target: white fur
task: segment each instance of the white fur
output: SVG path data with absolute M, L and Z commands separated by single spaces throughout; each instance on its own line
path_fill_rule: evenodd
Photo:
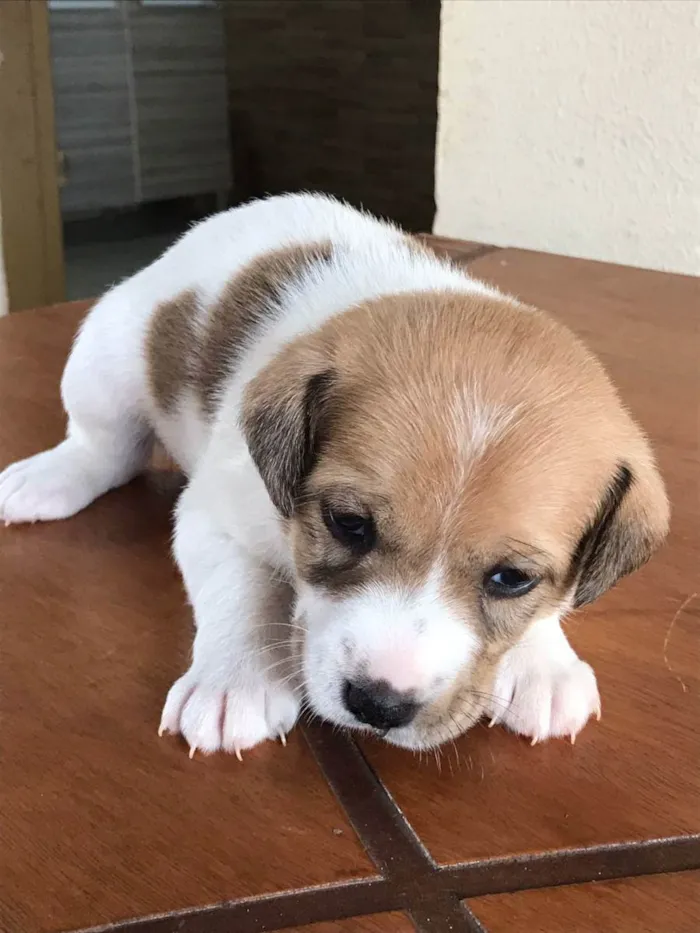
M 600 719 L 600 700 L 594 673 L 591 667 L 579 659 L 563 633 L 558 616 L 551 616 L 533 623 L 521 641 L 506 653 L 500 663 L 493 689 L 492 724 L 501 723 L 516 732 L 532 738 L 533 744 L 553 736 L 570 736 L 572 743 L 593 713 Z
M 421 704 L 433 700 L 475 656 L 479 648 L 479 641 L 464 621 L 453 611 L 441 592 L 441 573 L 436 569 L 424 583 L 413 591 L 375 584 L 338 604 L 310 586 L 301 586 L 296 609 L 297 622 L 305 631 L 303 666 L 304 676 L 312 706 L 323 712 L 324 717 L 337 724 L 357 727 L 357 723 L 341 702 L 344 682 L 383 681 L 397 692 L 410 694 Z M 402 729 L 402 744 L 418 746 L 419 742 L 410 724 Z
M 240 751 L 289 730 L 302 701 L 299 674 L 275 646 L 289 637 L 291 621 L 270 622 L 284 597 L 275 575 L 294 577 L 291 556 L 277 515 L 251 459 L 237 421 L 245 386 L 286 343 L 353 305 L 383 295 L 434 289 L 488 293 L 492 291 L 452 265 L 410 248 L 398 229 L 319 195 L 292 195 L 256 202 L 215 216 L 194 227 L 155 263 L 109 291 L 93 308 L 74 346 L 62 380 L 62 396 L 69 418 L 66 440 L 52 450 L 13 465 L 0 475 L 0 519 L 7 523 L 67 518 L 109 489 L 128 481 L 146 464 L 154 431 L 191 477 L 177 509 L 174 551 L 193 607 L 197 628 L 191 668 L 170 690 L 163 713 L 161 728 L 183 733 L 192 749 Z M 337 608 L 316 593 L 301 589 L 296 616 L 308 631 L 304 661 L 306 686 L 316 711 L 337 722 L 355 725 L 339 703 L 338 683 L 357 669 L 428 699 L 467 662 L 479 646 L 440 596 L 438 574 L 414 593 L 369 591 Z M 144 347 L 148 324 L 157 305 L 191 289 L 197 293 L 200 324 L 230 278 L 260 253 L 296 244 L 331 240 L 334 256 L 288 290 L 278 316 L 255 334 L 224 389 L 220 416 L 210 428 L 192 397 L 186 397 L 171 416 L 158 412 L 148 393 Z M 592 685 L 560 632 L 544 651 L 535 650 L 535 627 L 524 647 L 510 652 L 500 680 L 503 696 L 515 694 L 505 723 L 536 737 L 577 730 L 591 711 Z M 476 423 L 476 446 L 506 423 L 501 412 Z
M 468 386 L 460 387 L 455 394 L 452 410 L 455 444 L 460 456 L 460 462 L 466 466 L 474 464 L 495 441 L 502 439 L 517 420 L 520 411 L 518 406 L 490 405 L 483 400 L 478 386 L 472 379 Z
M 161 721 L 161 730 L 181 732 L 193 750 L 214 751 L 222 747 L 237 754 L 265 739 L 283 736 L 293 725 L 298 715 L 299 701 L 294 678 L 289 678 L 287 659 L 271 646 L 281 640 L 281 634 L 266 614 L 281 607 L 270 604 L 270 571 L 233 541 L 209 510 L 201 510 L 191 486 L 183 495 L 178 506 L 174 550 L 195 614 L 197 632 L 194 643 L 192 664 L 188 672 L 174 684 L 167 698 Z M 273 637 L 265 637 L 270 629 Z

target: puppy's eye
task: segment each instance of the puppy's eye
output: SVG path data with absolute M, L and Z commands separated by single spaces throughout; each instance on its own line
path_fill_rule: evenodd
M 374 546 L 376 539 L 376 530 L 372 518 L 352 513 L 336 512 L 326 506 L 323 510 L 324 520 L 328 529 L 334 538 L 357 553 L 367 553 Z
M 488 596 L 501 599 L 519 597 L 529 593 L 540 582 L 539 578 L 530 575 L 514 567 L 504 565 L 495 567 L 486 574 L 484 581 L 484 588 Z

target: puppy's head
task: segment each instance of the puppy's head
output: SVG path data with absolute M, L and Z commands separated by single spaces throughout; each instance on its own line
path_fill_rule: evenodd
M 248 387 L 242 419 L 250 450 L 290 538 L 296 571 L 297 608 L 306 690 L 316 712 L 340 725 L 377 730 L 395 743 L 414 748 L 432 746 L 469 727 L 482 714 L 498 661 L 534 621 L 590 602 L 648 559 L 667 531 L 667 498 L 646 440 L 623 407 L 601 367 L 570 332 L 543 314 L 501 297 L 427 293 L 381 299 L 347 312 L 287 347 Z

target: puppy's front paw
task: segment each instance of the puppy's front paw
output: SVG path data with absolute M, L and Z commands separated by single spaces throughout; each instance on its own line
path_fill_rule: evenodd
M 601 711 L 599 695 L 595 675 L 591 667 L 579 659 L 567 643 L 568 652 L 563 652 L 561 658 L 549 653 L 539 654 L 525 646 L 512 648 L 502 660 L 495 680 L 491 710 L 491 725 L 501 723 L 513 731 L 532 738 L 532 745 L 551 737 L 569 736 L 572 743 L 593 713 L 600 719 Z
M 299 712 L 299 703 L 292 691 L 284 687 L 267 682 L 260 676 L 249 675 L 240 678 L 238 683 L 221 684 L 216 678 L 208 677 L 206 671 L 191 669 L 170 688 L 163 710 L 159 732 L 181 733 L 190 747 L 190 758 L 198 750 L 208 754 L 221 750 L 234 753 L 240 760 L 242 751 L 252 747 L 267 739 L 281 739 L 284 743 L 286 734 L 293 727 Z

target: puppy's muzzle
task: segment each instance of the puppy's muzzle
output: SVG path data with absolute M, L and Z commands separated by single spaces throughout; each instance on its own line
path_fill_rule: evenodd
M 360 683 L 345 682 L 343 689 L 343 702 L 346 708 L 357 721 L 380 731 L 385 731 L 407 725 L 414 719 L 419 708 L 419 704 L 405 694 L 394 691 L 386 681 L 372 681 Z

